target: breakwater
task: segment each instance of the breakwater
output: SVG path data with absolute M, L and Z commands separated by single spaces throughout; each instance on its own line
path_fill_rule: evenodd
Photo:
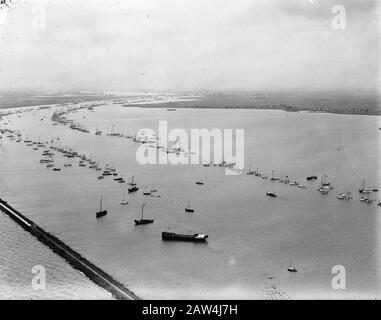
M 117 299 L 126 300 L 138 300 L 139 298 L 122 284 L 101 269 L 96 266 L 53 235 L 47 232 L 22 214 L 13 208 L 4 200 L 0 198 L 0 209 L 23 228 L 34 236 L 40 241 L 46 245 L 63 258 L 76 269 L 85 274 L 88 278 L 111 294 Z

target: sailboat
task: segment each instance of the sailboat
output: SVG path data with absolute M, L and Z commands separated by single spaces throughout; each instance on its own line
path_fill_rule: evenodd
M 107 214 L 107 210 L 102 210 L 102 196 L 100 199 L 100 209 L 97 213 L 96 211 L 96 217 L 99 218 L 106 215 Z
M 139 225 L 152 223 L 155 221 L 151 219 L 143 219 L 143 209 L 145 205 L 145 203 L 142 204 L 141 215 L 141 219 L 139 220 L 133 220 L 135 221 L 135 225 Z
M 297 270 L 293 265 L 292 267 L 292 262 L 290 259 L 290 264 L 288 268 L 286 269 L 290 272 L 297 272 Z
M 193 213 L 194 211 L 194 209 L 191 209 L 190 206 L 190 200 L 188 201 L 188 205 L 185 209 L 185 212 Z
M 369 204 L 373 202 L 373 199 L 371 198 L 367 195 L 368 196 L 362 197 L 360 199 L 361 202 L 369 203 Z
M 279 180 L 279 178 L 275 178 L 274 175 L 274 171 L 272 171 L 272 176 L 270 180 L 273 181 Z
M 125 193 L 123 193 L 123 199 L 121 203 L 119 204 L 123 205 L 127 205 L 128 203 L 125 199 Z
M 370 190 L 365 188 L 365 181 L 364 179 L 362 183 L 362 187 L 363 188 L 359 189 L 359 193 L 366 194 L 371 192 Z
M 136 186 L 136 183 L 134 181 L 134 175 L 133 177 L 132 175 L 131 180 L 132 181 L 128 182 L 128 185 L 132 186 Z
M 253 164 L 250 163 L 248 172 L 245 174 L 249 175 L 253 175 L 254 173 L 255 172 L 251 170 L 251 165 Z
M 151 195 L 151 192 L 149 191 L 147 191 L 147 186 L 145 186 L 145 191 L 144 189 L 143 195 Z

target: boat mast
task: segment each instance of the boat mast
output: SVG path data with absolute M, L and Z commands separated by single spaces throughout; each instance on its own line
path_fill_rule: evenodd
M 102 211 L 102 197 L 101 195 L 100 202 L 100 211 Z
M 143 220 L 143 208 L 145 205 L 145 203 L 142 204 L 142 208 L 141 212 L 142 210 L 141 215 L 141 220 Z

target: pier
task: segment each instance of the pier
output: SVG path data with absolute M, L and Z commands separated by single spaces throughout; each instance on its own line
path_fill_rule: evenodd
M 0 198 L 0 210 L 2 211 L 27 231 L 37 238 L 38 240 L 46 245 L 63 258 L 76 269 L 85 274 L 88 278 L 108 292 L 117 299 L 124 300 L 140 300 L 133 292 L 129 290 L 121 283 L 114 279 L 105 272 L 90 262 L 57 238 L 44 230 L 32 221 L 10 206 L 7 202 Z

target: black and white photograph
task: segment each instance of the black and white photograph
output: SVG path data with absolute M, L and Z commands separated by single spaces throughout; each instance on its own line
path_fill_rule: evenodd
M 381 96 L 380 57 L 381 1 L 371 0 L 0 0 L 0 300 L 140 300 L 140 315 L 174 317 L 180 313 L 197 315 L 237 316 L 240 300 L 379 300 L 381 296 L 381 160 Z M 145 301 L 189 301 L 187 309 L 143 305 Z M 192 301 L 216 301 L 212 304 L 192 305 Z

